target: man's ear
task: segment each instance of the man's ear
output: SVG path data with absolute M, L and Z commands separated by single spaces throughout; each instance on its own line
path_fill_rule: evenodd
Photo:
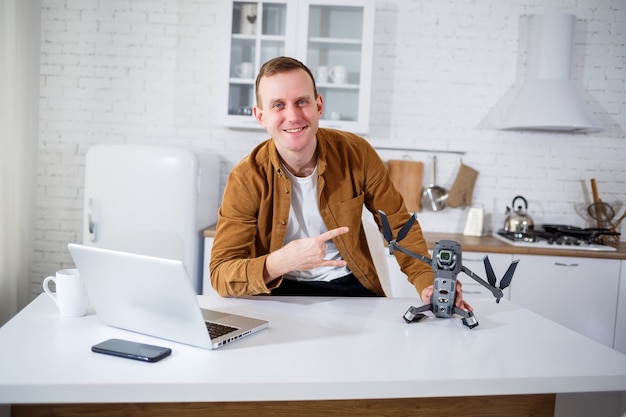
M 253 108 L 253 114 L 255 118 L 259 124 L 265 127 L 265 125 L 263 119 L 263 110 L 257 106 L 255 105 Z
M 322 116 L 323 112 L 324 105 L 323 104 L 323 100 L 322 96 L 318 94 L 316 101 L 317 105 L 318 113 L 320 117 Z

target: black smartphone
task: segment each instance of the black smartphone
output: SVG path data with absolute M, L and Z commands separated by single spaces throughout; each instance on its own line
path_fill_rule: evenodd
M 93 352 L 100 353 L 148 362 L 156 362 L 170 355 L 172 349 L 164 347 L 146 344 L 120 339 L 110 339 L 93 346 L 91 349 Z

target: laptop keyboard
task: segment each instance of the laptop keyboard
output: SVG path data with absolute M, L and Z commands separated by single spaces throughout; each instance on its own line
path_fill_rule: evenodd
M 211 338 L 216 338 L 232 332 L 239 329 L 233 327 L 217 323 L 211 322 L 205 322 L 208 331 Z

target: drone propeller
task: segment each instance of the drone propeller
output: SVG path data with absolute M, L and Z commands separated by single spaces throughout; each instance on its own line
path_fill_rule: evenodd
M 390 243 L 393 239 L 393 238 L 390 225 L 387 218 L 386 213 L 381 210 L 379 210 L 380 216 L 381 216 L 381 220 L 383 236 L 384 237 L 386 241 Z
M 514 260 L 509 267 L 500 282 L 500 289 L 504 289 L 508 287 L 510 284 L 512 279 L 519 260 Z
M 416 215 L 415 214 L 411 216 L 411 218 L 405 224 L 398 233 L 397 242 L 401 241 L 408 233 L 414 223 L 415 223 L 416 219 Z
M 494 271 L 487 255 L 483 259 L 484 264 L 488 282 L 493 287 L 495 287 L 496 283 L 496 277 Z

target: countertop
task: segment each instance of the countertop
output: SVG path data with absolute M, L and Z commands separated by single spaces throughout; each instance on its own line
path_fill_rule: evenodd
M 616 245 L 612 245 L 618 250 L 609 252 L 564 249 L 560 248 L 552 249 L 525 247 L 521 247 L 510 245 L 490 235 L 478 237 L 466 236 L 462 234 L 428 232 L 424 232 L 424 236 L 428 244 L 429 249 L 433 249 L 434 243 L 441 240 L 450 240 L 457 241 L 462 247 L 463 251 L 514 254 L 523 254 L 547 256 L 560 256 L 590 258 L 611 259 L 626 260 L 626 242 L 620 242 Z M 211 227 L 204 231 L 204 237 L 213 237 L 215 234 L 215 229 Z
M 614 251 L 592 251 L 565 249 L 559 247 L 552 249 L 512 246 L 492 236 L 484 236 L 478 237 L 466 236 L 459 234 L 424 232 L 424 235 L 430 249 L 432 249 L 435 242 L 442 240 L 454 240 L 461 244 L 463 251 L 496 253 L 515 254 L 524 254 L 548 256 L 561 256 L 591 258 L 616 259 L 626 260 L 626 242 L 620 242 L 616 245 L 612 245 L 618 250 Z
M 43 293 L 0 329 L 0 403 L 67 403 L 276 401 L 380 398 L 414 398 L 586 392 L 626 392 L 626 356 L 506 300 L 496 304 L 492 298 L 478 298 L 471 300 L 480 326 L 470 330 L 458 318 L 438 319 L 431 316 L 420 323 L 406 324 L 401 316 L 416 299 L 375 297 L 274 297 L 222 298 L 215 296 L 198 296 L 199 306 L 266 319 L 270 323 L 268 329 L 213 351 L 205 350 L 110 327 L 101 323 L 93 311 L 81 318 L 62 318 L 50 297 Z M 171 347 L 172 355 L 159 362 L 150 364 L 90 352 L 91 345 L 112 337 Z

